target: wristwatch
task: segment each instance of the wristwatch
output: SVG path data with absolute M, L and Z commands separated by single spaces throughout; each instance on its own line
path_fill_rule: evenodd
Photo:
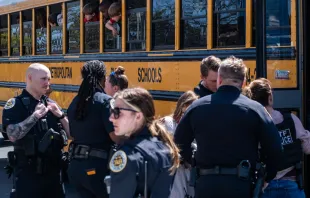
M 65 113 L 63 111 L 62 114 L 60 117 L 57 118 L 60 120 L 64 118 L 65 118 Z

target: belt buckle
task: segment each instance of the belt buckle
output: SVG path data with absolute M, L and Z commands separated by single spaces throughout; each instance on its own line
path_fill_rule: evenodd
M 83 156 L 84 154 L 86 159 L 87 157 L 88 159 L 90 151 L 90 147 L 86 145 L 79 145 L 77 146 L 78 150 L 78 153 L 77 151 L 78 155 Z M 80 152 L 82 151 L 85 150 L 85 153 Z

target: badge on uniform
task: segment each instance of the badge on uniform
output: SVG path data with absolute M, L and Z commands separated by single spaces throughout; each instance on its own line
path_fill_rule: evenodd
M 12 109 L 10 108 L 14 107 L 15 103 L 15 98 L 10 98 L 12 99 L 9 99 L 6 103 L 4 107 L 4 109 Z
M 126 167 L 127 161 L 127 156 L 125 152 L 121 150 L 120 150 L 116 152 L 115 152 L 112 157 L 109 164 L 110 170 L 113 172 L 120 172 Z

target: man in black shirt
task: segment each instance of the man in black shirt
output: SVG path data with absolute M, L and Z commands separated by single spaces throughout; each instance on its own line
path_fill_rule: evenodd
M 69 137 L 70 135 L 69 124 L 66 116 L 57 103 L 46 96 L 47 91 L 49 90 L 51 75 L 50 70 L 44 65 L 38 63 L 34 63 L 29 66 L 26 72 L 26 87 L 19 96 L 9 99 L 4 107 L 2 119 L 3 127 L 14 147 L 14 152 L 9 152 L 8 154 L 11 167 L 14 168 L 13 188 L 10 197 L 19 198 L 29 197 L 34 198 L 64 198 L 65 196 L 62 183 L 60 179 L 60 174 L 62 166 L 62 150 L 65 140 L 59 133 L 63 127 Z
M 178 126 L 175 133 L 175 141 L 178 145 L 181 151 L 182 158 L 189 163 L 191 159 L 191 142 L 196 139 L 198 149 L 195 155 L 196 165 L 199 177 L 196 182 L 195 193 L 195 198 L 227 198 L 251 197 L 252 191 L 252 177 L 258 158 L 258 144 L 261 146 L 266 165 L 266 184 L 276 176 L 278 164 L 280 161 L 282 153 L 282 148 L 279 135 L 275 126 L 265 108 L 257 102 L 249 99 L 240 93 L 246 74 L 246 68 L 242 60 L 234 57 L 230 57 L 222 62 L 219 69 L 217 83 L 218 89 L 216 93 L 199 99 L 192 104 L 185 113 Z M 243 171 L 240 173 L 240 166 Z
M 218 70 L 221 60 L 218 58 L 214 56 L 210 56 L 202 60 L 200 67 L 201 76 L 201 80 L 198 85 L 194 88 L 194 92 L 201 97 L 206 96 L 212 94 L 217 91 L 216 83 Z

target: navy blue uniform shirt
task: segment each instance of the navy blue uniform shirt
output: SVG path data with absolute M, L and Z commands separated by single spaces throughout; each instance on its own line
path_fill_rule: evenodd
M 45 99 L 47 102 L 51 102 L 55 103 L 56 102 L 52 100 L 45 96 L 42 96 L 41 101 L 40 101 L 36 99 L 29 93 L 24 89 L 22 92 L 22 94 L 14 98 L 9 99 L 6 104 L 3 110 L 3 114 L 2 119 L 3 129 L 6 130 L 7 126 L 13 124 L 17 124 L 25 120 L 26 119 L 34 112 L 35 108 L 39 102 L 43 102 Z M 55 131 L 59 131 L 58 125 L 59 121 L 57 117 L 55 116 L 50 112 L 48 112 L 46 117 L 48 126 L 49 128 L 53 128 Z M 32 134 L 37 133 L 37 134 L 38 138 L 43 137 L 44 134 L 38 134 L 39 133 L 36 129 L 37 125 L 35 125 L 29 132 L 28 134 Z M 29 103 L 30 104 L 25 104 L 25 103 Z M 26 106 L 28 106 L 28 110 L 27 108 Z
M 200 98 L 214 93 L 215 92 L 213 92 L 204 86 L 202 85 L 202 81 L 200 81 L 198 85 L 194 88 L 194 93 L 200 97 Z
M 146 128 L 145 128 L 133 137 L 125 141 L 123 145 L 119 147 L 117 152 L 115 152 L 110 161 L 109 165 L 111 172 L 111 189 L 110 198 L 132 198 L 140 194 L 143 196 L 145 180 L 145 161 L 147 161 L 147 181 L 148 197 L 157 198 L 168 198 L 170 194 L 170 190 L 173 182 L 173 176 L 170 175 L 169 169 L 172 165 L 169 149 L 164 143 L 157 138 L 151 136 L 150 131 Z
M 272 121 L 270 116 L 266 110 L 261 104 L 246 97 L 241 94 L 239 89 L 233 86 L 221 86 L 216 93 L 199 99 L 190 106 L 184 116 L 181 120 L 175 132 L 175 141 L 180 148 L 182 157 L 189 162 L 191 155 L 191 143 L 196 138 L 198 150 L 195 157 L 196 159 L 197 167 L 204 168 L 212 168 L 217 165 L 225 167 L 235 167 L 239 164 L 241 160 L 249 160 L 254 168 L 258 157 L 258 144 L 260 144 L 268 160 L 266 160 L 267 172 L 267 181 L 272 179 L 276 175 L 278 163 L 282 154 L 282 148 L 279 135 L 275 126 Z
M 111 97 L 104 93 L 98 91 L 93 95 L 93 99 L 88 101 L 86 105 L 86 116 L 81 120 L 76 120 L 75 117 L 77 104 L 79 96 L 76 96 L 73 100 L 68 109 L 68 116 L 71 136 L 74 138 L 74 143 L 77 144 L 87 145 L 95 148 L 104 150 L 109 151 L 113 143 L 108 133 L 115 131 L 113 125 L 109 120 L 110 112 L 109 113 L 110 105 L 110 101 Z

